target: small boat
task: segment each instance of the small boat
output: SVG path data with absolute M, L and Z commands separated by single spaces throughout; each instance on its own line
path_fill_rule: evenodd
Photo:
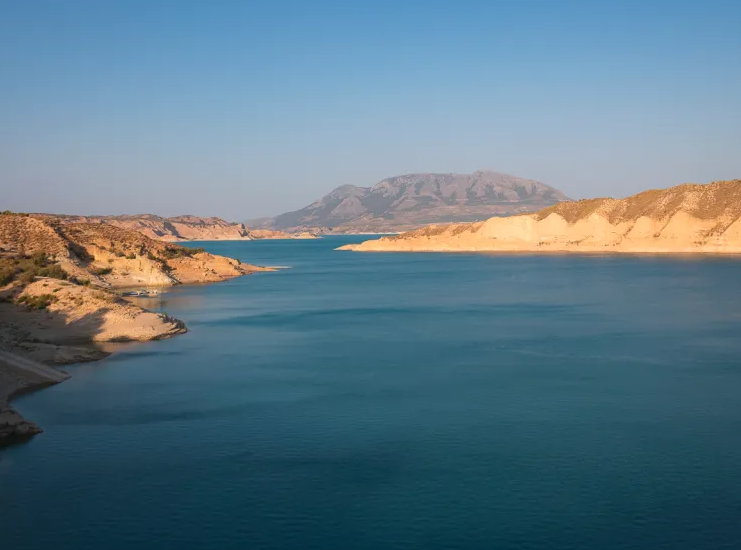
M 129 297 L 155 297 L 159 296 L 159 292 L 155 290 L 141 289 L 137 290 L 124 292 L 123 291 L 122 296 Z

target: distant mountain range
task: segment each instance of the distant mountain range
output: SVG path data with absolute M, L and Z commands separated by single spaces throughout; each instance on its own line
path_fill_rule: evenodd
M 307 207 L 271 218 L 249 221 L 250 226 L 280 230 L 346 233 L 361 232 L 396 232 L 434 223 L 479 221 L 494 216 L 532 212 L 568 199 L 561 191 L 540 182 L 490 171 L 478 171 L 471 174 L 435 173 L 402 175 L 386 179 L 371 187 L 343 185 Z

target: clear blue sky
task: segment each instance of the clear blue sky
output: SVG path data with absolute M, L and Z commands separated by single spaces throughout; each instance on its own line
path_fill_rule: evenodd
M 114 0 L 0 0 L 0 209 L 103 214 L 153 212 L 165 215 L 188 213 L 244 219 L 300 208 L 340 184 L 370 185 L 387 176 L 413 172 L 463 172 L 492 169 L 544 181 L 578 198 L 603 195 L 624 196 L 646 188 L 741 177 L 741 0 L 574 0 L 446 1 Z

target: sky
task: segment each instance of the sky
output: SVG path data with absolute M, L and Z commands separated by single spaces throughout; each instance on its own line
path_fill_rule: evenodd
M 299 209 L 342 184 L 369 186 L 389 176 L 418 172 L 469 172 L 486 168 L 542 181 L 576 198 L 629 195 L 650 188 L 741 177 L 741 2 L 737 0 L 517 0 L 459 1 L 109 0 L 0 0 L 0 210 L 86 214 L 141 213 L 215 215 L 239 221 Z

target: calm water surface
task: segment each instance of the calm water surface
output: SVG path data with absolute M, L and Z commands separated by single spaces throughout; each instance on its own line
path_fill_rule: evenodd
M 132 346 L 102 362 L 70 367 L 73 378 L 64 384 L 17 400 L 17 408 L 47 430 L 28 445 L 4 451 L 0 461 L 0 545 L 4 550 L 154 549 L 527 549 L 741 549 L 741 260 L 712 258 L 351 254 L 331 251 L 352 236 L 314 241 L 206 243 L 207 249 L 257 263 L 292 266 L 290 270 L 241 278 L 220 284 L 175 289 L 163 298 L 160 309 L 185 320 L 192 332 L 172 340 Z

